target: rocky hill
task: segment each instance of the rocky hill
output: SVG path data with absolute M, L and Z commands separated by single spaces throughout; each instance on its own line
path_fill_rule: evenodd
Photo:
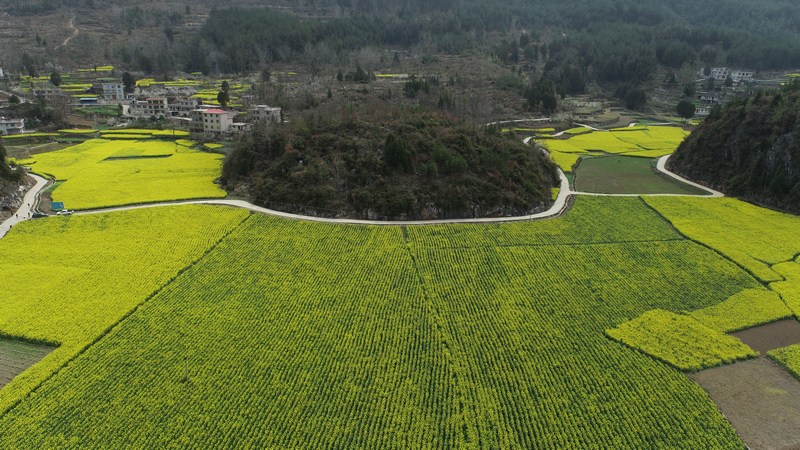
M 24 181 L 17 171 L 11 169 L 6 162 L 6 151 L 0 141 L 0 222 L 11 215 L 21 204 L 27 186 L 24 186 Z
M 800 81 L 785 86 L 779 90 L 759 92 L 754 96 L 731 103 L 724 108 L 713 112 L 682 144 L 670 159 L 669 168 L 693 180 L 707 184 L 729 195 L 774 208 L 800 213 Z
M 242 140 L 225 162 L 222 179 L 229 190 L 249 197 L 257 203 L 279 210 L 320 216 L 380 219 L 431 219 L 523 215 L 548 208 L 552 202 L 551 189 L 558 181 L 556 168 L 546 156 L 515 138 L 461 121 L 444 114 L 375 109 L 356 112 L 350 110 L 310 114 L 289 124 L 271 129 L 256 129 Z

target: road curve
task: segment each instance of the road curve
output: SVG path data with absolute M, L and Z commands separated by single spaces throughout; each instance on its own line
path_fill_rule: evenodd
M 39 176 L 30 174 L 31 177 L 36 181 L 35 185 L 28 190 L 23 199 L 22 204 L 15 214 L 5 221 L 0 224 L 0 238 L 4 237 L 13 225 L 29 219 L 32 212 L 36 206 L 36 202 L 39 194 L 47 185 L 49 181 Z
M 566 209 L 568 196 L 572 193 L 569 186 L 569 182 L 563 172 L 559 171 L 560 181 L 560 192 L 551 208 L 546 211 L 529 215 L 510 217 L 453 219 L 444 220 L 388 221 L 350 219 L 344 218 L 327 218 L 288 213 L 269 209 L 241 200 L 217 199 L 193 200 L 177 202 L 145 204 L 80 211 L 74 214 L 78 215 L 85 215 L 153 207 L 198 204 L 226 205 L 244 208 L 254 212 L 291 219 L 326 223 L 366 225 L 425 225 L 467 223 L 490 223 L 520 221 L 549 218 L 558 216 Z
M 702 190 L 709 193 L 708 197 L 717 198 L 724 197 L 724 194 L 718 191 L 714 190 L 695 182 L 686 179 L 670 171 L 666 167 L 666 163 L 672 154 L 662 156 L 662 157 L 658 159 L 656 167 L 659 171 L 679 181 Z
M 451 224 L 462 223 L 495 223 L 544 219 L 560 216 L 566 209 L 568 198 L 573 195 L 630 197 L 651 196 L 683 196 L 716 198 L 725 196 L 722 193 L 685 179 L 669 171 L 665 166 L 670 154 L 658 159 L 656 169 L 677 180 L 705 191 L 709 195 L 671 194 L 604 194 L 572 191 L 566 176 L 559 168 L 560 188 L 559 194 L 551 208 L 546 211 L 529 215 L 510 217 L 447 219 L 449 220 L 391 221 L 365 220 L 341 218 L 328 218 L 309 216 L 268 209 L 242 200 L 218 199 L 207 199 L 154 203 L 86 210 L 74 213 L 76 215 L 86 215 L 155 207 L 197 204 L 224 205 L 243 208 L 258 213 L 291 219 L 337 224 L 372 225 L 386 226 Z M 38 176 L 31 175 L 36 181 L 36 185 L 26 194 L 22 206 L 13 217 L 0 224 L 0 239 L 4 236 L 13 225 L 28 219 L 40 191 L 46 186 L 48 181 Z M 525 144 L 529 143 L 530 138 L 525 138 Z

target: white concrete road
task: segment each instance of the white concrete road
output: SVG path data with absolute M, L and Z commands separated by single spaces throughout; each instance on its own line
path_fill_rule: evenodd
M 325 218 L 288 213 L 264 208 L 242 200 L 213 199 L 136 205 L 80 211 L 74 214 L 83 215 L 171 205 L 202 204 L 227 205 L 244 208 L 254 212 L 292 219 L 328 223 L 370 225 L 423 225 L 465 223 L 490 223 L 533 220 L 558 216 L 566 209 L 568 197 L 571 193 L 568 180 L 563 172 L 559 171 L 561 186 L 559 194 L 551 208 L 546 211 L 534 214 L 514 217 L 480 218 L 472 218 L 445 220 L 391 221 Z
M 30 219 L 33 211 L 36 207 L 39 193 L 46 187 L 49 181 L 41 177 L 34 175 L 30 175 L 36 182 L 34 186 L 24 196 L 22 205 L 12 216 L 1 224 L 0 225 L 0 238 L 4 237 L 7 232 L 15 225 L 25 220 Z
M 534 214 L 514 217 L 474 218 L 443 220 L 402 221 L 381 221 L 350 219 L 324 218 L 288 213 L 264 208 L 242 200 L 214 199 L 154 203 L 79 211 L 75 215 L 85 215 L 154 207 L 197 204 L 225 205 L 244 208 L 254 212 L 292 219 L 327 223 L 369 225 L 424 225 L 466 223 L 492 223 L 521 221 L 550 218 L 559 216 L 566 210 L 568 197 L 574 195 L 607 196 L 616 196 L 637 197 L 643 194 L 604 194 L 577 192 L 571 190 L 568 179 L 559 168 L 560 186 L 560 192 L 552 207 L 546 211 Z M 22 206 L 15 216 L 2 223 L 0 227 L 0 239 L 4 236 L 12 226 L 22 221 L 29 219 L 38 198 L 38 194 L 47 185 L 47 180 L 37 176 L 32 175 L 36 180 L 36 184 L 26 195 Z M 667 170 L 665 166 L 670 155 L 658 159 L 657 169 L 665 174 L 678 180 L 706 191 L 709 195 L 701 195 L 693 197 L 722 197 L 724 194 L 683 178 Z M 649 194 L 653 195 L 677 195 L 675 194 Z

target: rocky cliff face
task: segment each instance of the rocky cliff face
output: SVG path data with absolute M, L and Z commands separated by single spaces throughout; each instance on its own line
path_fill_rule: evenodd
M 31 183 L 22 182 L 17 182 L 0 179 L 0 221 L 4 220 L 14 213 L 21 205 L 25 194 L 30 186 L 28 185 Z
M 752 97 L 732 103 L 723 109 L 712 113 L 684 142 L 670 159 L 669 168 L 685 177 L 708 185 L 729 195 L 777 209 L 800 213 L 800 84 L 794 83 L 778 91 L 762 92 Z

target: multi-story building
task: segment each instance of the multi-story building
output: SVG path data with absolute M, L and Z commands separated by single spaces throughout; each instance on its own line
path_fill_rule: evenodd
M 100 86 L 102 93 L 103 99 L 107 101 L 120 101 L 126 98 L 124 90 L 124 86 L 122 83 L 113 81 L 114 82 L 108 81 L 110 82 L 102 82 Z
M 714 79 L 719 81 L 723 81 L 728 77 L 729 73 L 729 69 L 726 67 L 718 67 L 716 68 L 711 68 L 711 71 L 710 76 Z
M 168 117 L 170 113 L 169 110 L 167 98 L 163 97 L 150 97 L 143 100 L 135 100 L 131 102 L 129 113 L 131 116 L 138 117 Z
M 733 70 L 730 76 L 734 82 L 749 81 L 753 81 L 754 71 L 750 70 Z
M 196 109 L 191 112 L 190 133 L 204 133 L 208 134 L 225 133 L 230 131 L 233 121 L 233 113 L 217 108 L 204 109 Z
M 200 105 L 199 99 L 193 98 L 176 98 L 169 101 L 169 109 L 171 117 L 189 117 L 192 111 L 197 109 Z
M 281 107 L 271 107 L 267 105 L 257 105 L 249 110 L 249 120 L 254 122 L 257 121 L 270 121 L 278 123 L 281 122 Z
M 710 75 L 712 78 L 718 81 L 725 81 L 729 77 L 736 83 L 743 81 L 753 81 L 754 70 L 742 69 L 732 70 L 726 67 L 719 67 L 717 68 L 712 68 Z
M 5 135 L 11 135 L 24 133 L 24 119 L 13 119 L 7 118 L 0 116 L 0 134 Z

